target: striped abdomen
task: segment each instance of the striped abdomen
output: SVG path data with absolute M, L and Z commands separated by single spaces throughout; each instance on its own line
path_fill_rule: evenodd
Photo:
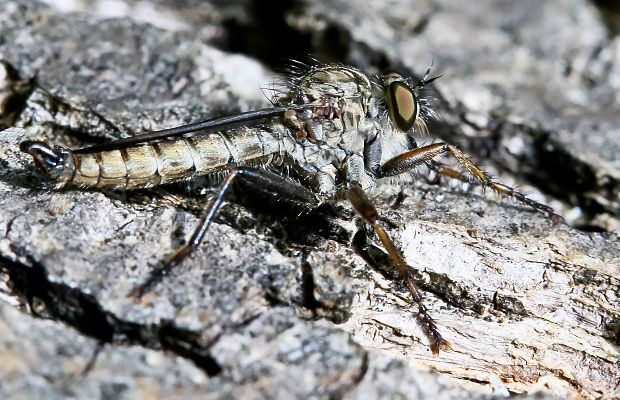
M 234 130 L 215 133 L 205 136 L 199 136 L 163 142 L 142 144 L 121 149 L 89 153 L 74 152 L 57 146 L 53 149 L 43 142 L 24 142 L 21 146 L 22 150 L 31 154 L 35 159 L 35 165 L 47 173 L 58 186 L 66 184 L 103 188 L 132 189 L 147 187 L 176 181 L 191 177 L 229 169 L 235 165 L 255 162 L 260 163 L 268 162 L 272 154 L 286 151 L 285 147 L 291 147 L 290 139 L 282 139 L 278 133 L 255 129 L 242 128 Z

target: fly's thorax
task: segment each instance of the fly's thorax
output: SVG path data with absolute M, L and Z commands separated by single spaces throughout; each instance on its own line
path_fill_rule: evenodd
M 370 80 L 367 75 L 356 69 L 351 67 L 337 66 L 326 66 L 312 69 L 298 79 L 294 89 L 296 92 L 296 102 L 313 102 L 322 99 L 334 99 L 336 100 L 354 98 L 358 98 L 362 101 L 368 101 L 372 94 L 372 86 Z
M 314 120 L 325 119 L 344 119 L 345 130 L 352 128 L 347 125 L 347 121 L 359 120 L 359 115 L 375 117 L 368 112 L 374 110 L 371 104 L 373 93 L 373 87 L 368 76 L 354 68 L 334 65 L 309 68 L 304 74 L 292 79 L 290 91 L 276 100 L 282 105 L 291 104 L 310 104 L 315 106 L 310 118 Z
M 287 128 L 293 132 L 291 136 L 296 138 L 297 145 L 290 155 L 301 168 L 311 184 L 318 193 L 334 192 L 340 185 L 353 180 L 361 182 L 365 189 L 374 189 L 374 180 L 366 174 L 365 168 L 364 153 L 366 143 L 378 134 L 381 128 L 381 118 L 386 116 L 385 110 L 381 108 L 382 96 L 376 97 L 375 89 L 368 76 L 354 68 L 338 66 L 324 66 L 310 69 L 304 74 L 294 79 L 294 83 L 287 99 L 292 104 L 311 104 L 316 106 L 302 112 L 288 113 L 284 115 Z M 321 171 L 334 170 L 333 176 L 326 175 Z

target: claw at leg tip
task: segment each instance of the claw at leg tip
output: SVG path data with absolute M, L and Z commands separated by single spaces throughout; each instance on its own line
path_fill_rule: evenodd
M 451 345 L 447 340 L 443 339 L 441 339 L 441 341 L 436 342 L 431 345 L 432 351 L 435 356 L 439 356 L 441 349 L 443 349 L 447 351 L 452 350 L 452 346 Z
M 132 300 L 134 303 L 143 305 L 147 302 L 144 296 L 144 291 L 142 287 L 138 287 L 133 289 L 132 289 L 128 295 L 128 298 Z

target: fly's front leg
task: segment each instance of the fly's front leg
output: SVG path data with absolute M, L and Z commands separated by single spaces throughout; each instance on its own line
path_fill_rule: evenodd
M 389 160 L 380 167 L 377 174 L 380 177 L 393 176 L 414 169 L 431 161 L 436 157 L 443 154 L 448 153 L 455 157 L 461 166 L 465 168 L 483 187 L 487 187 L 506 197 L 510 197 L 540 212 L 546 214 L 553 222 L 564 222 L 563 218 L 554 212 L 552 208 L 548 206 L 535 201 L 529 198 L 514 188 L 494 181 L 485 173 L 471 162 L 463 153 L 454 146 L 446 143 L 438 143 L 415 149 L 399 155 Z M 460 174 L 452 169 L 445 168 L 440 173 L 457 179 L 461 179 Z
M 440 176 L 445 176 L 449 178 L 457 180 L 464 183 L 471 184 L 476 180 L 470 175 L 464 174 L 451 168 L 449 168 L 439 163 L 433 161 L 429 161 L 426 165 L 433 171 L 438 175 L 435 179 L 429 179 L 429 183 L 433 183 L 437 182 Z
M 426 325 L 429 335 L 433 338 L 432 350 L 437 355 L 442 347 L 450 347 L 448 342 L 440 334 L 434 321 L 430 316 L 427 309 L 424 305 L 419 290 L 416 286 L 411 275 L 408 271 L 408 267 L 400 252 L 387 233 L 379 224 L 378 212 L 369 199 L 358 182 L 351 182 L 348 193 L 348 197 L 352 205 L 363 218 L 372 225 L 377 235 L 382 243 L 395 266 L 400 277 L 403 281 L 411 294 L 414 301 L 418 306 L 418 312 L 422 320 Z
M 318 205 L 319 201 L 312 191 L 300 185 L 277 174 L 256 168 L 241 167 L 232 170 L 219 187 L 216 196 L 208 203 L 205 214 L 200 220 L 189 241 L 170 256 L 164 267 L 154 271 L 146 281 L 132 292 L 132 296 L 140 298 L 155 285 L 176 266 L 188 257 L 194 249 L 198 247 L 202 241 L 232 184 L 236 180 L 241 180 L 251 185 L 258 190 L 283 197 L 289 202 L 301 204 L 311 208 Z

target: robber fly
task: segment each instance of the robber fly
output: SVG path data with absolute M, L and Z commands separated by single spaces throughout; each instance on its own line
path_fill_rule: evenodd
M 24 141 L 19 148 L 33 157 L 36 168 L 42 171 L 56 188 L 67 186 L 124 189 L 143 188 L 209 174 L 226 174 L 189 241 L 169 258 L 166 264 L 140 289 L 141 293 L 183 260 L 200 244 L 233 182 L 244 181 L 256 188 L 312 209 L 324 202 L 347 198 L 364 220 L 372 226 L 417 306 L 419 315 L 433 341 L 433 350 L 437 353 L 441 347 L 449 347 L 428 311 L 400 252 L 379 222 L 379 214 L 366 193 L 373 193 L 380 179 L 396 176 L 426 165 L 441 175 L 463 180 L 463 174 L 433 162 L 440 155 L 453 156 L 472 179 L 480 184 L 545 214 L 553 220 L 562 220 L 550 207 L 532 200 L 513 188 L 494 181 L 454 146 L 443 142 L 417 147 L 410 135 L 425 129 L 425 121 L 433 115 L 432 105 L 422 94 L 422 89 L 438 77 L 429 78 L 430 67 L 419 81 L 393 73 L 370 76 L 351 66 L 297 63 L 284 87 L 274 92 L 273 107 L 134 136 L 76 150 L 50 145 L 43 141 Z M 284 173 L 284 169 L 294 171 L 295 179 Z

